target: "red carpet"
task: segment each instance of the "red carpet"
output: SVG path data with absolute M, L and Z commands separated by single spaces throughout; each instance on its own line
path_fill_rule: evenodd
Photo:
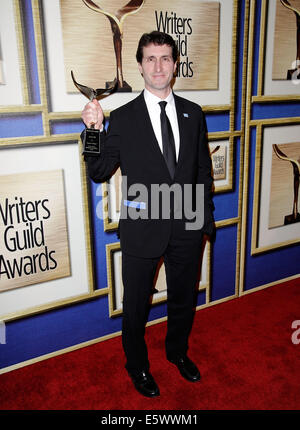
M 124 368 L 124 358 L 119 337 L 22 368 L 0 376 L 0 410 L 181 410 L 300 410 L 300 344 L 294 344 L 291 339 L 293 331 L 291 327 L 293 320 L 300 320 L 300 279 L 292 281 L 262 290 L 197 312 L 191 336 L 189 356 L 198 364 L 202 375 L 202 381 L 194 384 L 183 380 L 175 367 L 165 360 L 164 345 L 166 322 L 147 328 L 147 339 L 152 373 L 160 387 L 161 397 L 153 399 L 145 398 L 135 391 Z

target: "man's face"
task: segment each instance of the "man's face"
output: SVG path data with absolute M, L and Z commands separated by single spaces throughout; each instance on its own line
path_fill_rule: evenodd
M 160 45 L 150 44 L 147 46 L 143 47 L 143 55 L 142 64 L 138 63 L 139 70 L 142 74 L 145 82 L 145 87 L 150 91 L 158 96 L 169 91 L 170 89 L 170 83 L 173 77 L 176 67 L 172 55 L 172 48 L 167 45 Z

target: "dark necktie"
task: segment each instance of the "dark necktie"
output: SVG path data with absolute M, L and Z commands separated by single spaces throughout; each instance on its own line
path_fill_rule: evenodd
M 163 155 L 167 164 L 172 180 L 174 177 L 176 165 L 176 160 L 175 143 L 171 125 L 167 115 L 166 114 L 165 109 L 167 102 L 162 100 L 159 104 L 161 108 L 161 112 L 160 116 L 161 122 L 162 142 L 163 150 Z

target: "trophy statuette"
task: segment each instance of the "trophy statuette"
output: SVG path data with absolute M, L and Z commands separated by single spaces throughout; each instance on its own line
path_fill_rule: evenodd
M 296 19 L 296 29 L 297 27 L 296 34 L 296 61 L 294 62 L 292 68 L 295 64 L 295 69 L 289 69 L 287 72 L 287 80 L 300 79 L 300 10 L 297 9 L 293 6 L 292 6 L 288 0 L 280 0 L 281 4 L 288 9 L 295 13 Z
M 85 129 L 83 137 L 83 151 L 82 153 L 86 155 L 97 156 L 100 154 L 100 130 L 94 128 L 95 124 L 91 124 L 91 127 Z M 117 89 L 118 84 L 116 79 L 112 82 L 108 88 L 100 89 L 94 89 L 80 84 L 76 81 L 72 70 L 71 72 L 71 76 L 75 86 L 79 91 L 91 101 L 94 99 L 100 100 L 101 96 L 109 95 Z
M 285 161 L 289 161 L 292 164 L 294 177 L 294 197 L 292 213 L 284 217 L 284 225 L 292 224 L 293 223 L 300 222 L 300 215 L 298 211 L 298 199 L 299 191 L 300 169 L 300 160 L 295 160 L 289 157 L 281 151 L 277 144 L 273 144 L 273 149 L 278 158 Z

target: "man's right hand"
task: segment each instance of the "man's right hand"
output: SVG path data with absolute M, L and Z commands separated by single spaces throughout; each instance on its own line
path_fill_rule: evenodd
M 82 112 L 81 117 L 86 126 L 90 129 L 93 124 L 95 129 L 99 129 L 101 130 L 103 122 L 104 116 L 103 111 L 99 103 L 96 99 L 93 99 L 92 101 L 86 104 Z

